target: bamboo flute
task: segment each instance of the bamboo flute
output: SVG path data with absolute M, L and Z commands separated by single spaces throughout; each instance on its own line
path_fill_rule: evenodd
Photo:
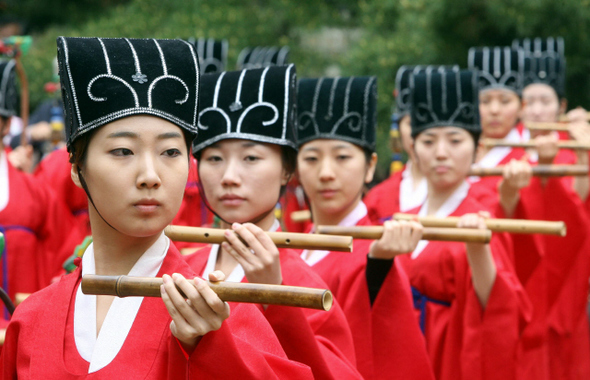
M 333 297 L 329 290 L 303 287 L 235 282 L 208 282 L 209 286 L 218 295 L 221 300 L 228 302 L 239 302 L 301 307 L 329 311 L 332 305 Z M 123 276 L 109 276 L 85 275 L 81 283 L 83 294 L 108 295 L 120 297 L 161 297 L 160 287 L 163 283 L 162 278 Z M 177 287 L 182 296 L 187 298 L 185 294 Z M 188 281 L 194 284 L 193 279 Z
M 566 224 L 562 221 L 548 221 L 532 220 L 510 219 L 496 219 L 490 218 L 485 220 L 488 229 L 494 232 L 502 232 L 528 234 L 534 233 L 551 235 L 566 236 Z M 442 218 L 430 216 L 418 216 L 413 214 L 397 213 L 393 216 L 395 220 L 414 220 L 415 218 L 425 227 L 438 227 L 451 228 L 456 227 L 460 217 L 450 217 Z
M 278 248 L 286 248 L 351 252 L 352 250 L 352 238 L 344 236 L 330 236 L 314 234 L 279 232 L 266 232 Z M 195 242 L 213 244 L 220 244 L 226 240 L 223 229 L 180 226 L 172 225 L 165 228 L 165 233 L 171 240 L 176 241 Z
M 472 242 L 470 243 L 489 243 L 491 239 L 491 231 L 487 229 L 450 228 L 425 227 L 423 231 L 422 240 L 441 241 Z M 383 226 L 353 226 L 349 227 L 341 226 L 317 226 L 317 232 L 323 234 L 330 234 L 351 236 L 356 239 L 363 239 L 376 240 L 381 238 L 383 233 Z
M 488 147 L 501 147 L 524 148 L 534 148 L 536 147 L 535 143 L 531 141 L 527 142 L 513 142 L 500 139 L 491 139 L 487 138 L 482 140 L 483 146 Z M 590 150 L 590 144 L 573 140 L 566 141 L 558 141 L 558 148 L 562 149 L 583 150 Z
M 589 173 L 589 167 L 585 165 L 535 165 L 531 167 L 533 176 L 542 177 L 552 177 L 575 176 L 587 176 Z M 496 166 L 498 167 L 487 168 L 473 167 L 470 169 L 469 176 L 502 176 L 503 172 L 504 166 Z
M 294 222 L 303 222 L 311 219 L 311 211 L 309 210 L 298 210 L 300 211 L 295 211 L 290 214 L 291 220 Z
M 531 130 L 552 131 L 569 131 L 569 124 L 564 123 L 552 122 L 554 123 L 548 122 L 525 122 L 524 125 L 527 129 Z

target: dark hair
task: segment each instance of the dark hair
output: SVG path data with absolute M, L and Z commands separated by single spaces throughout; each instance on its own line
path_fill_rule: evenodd
M 365 156 L 366 163 L 367 165 L 370 164 L 372 157 L 373 153 L 375 153 L 374 150 L 373 150 L 366 148 L 362 148 Z
M 97 129 L 93 129 L 88 132 L 83 134 L 76 139 L 68 148 L 68 152 L 70 153 L 70 157 L 69 161 L 71 164 L 75 164 L 81 169 L 85 163 L 86 159 L 88 146 Z M 185 139 L 185 143 L 187 148 L 187 155 L 190 163 L 192 140 L 194 135 L 182 128 L 180 128 L 182 132 Z

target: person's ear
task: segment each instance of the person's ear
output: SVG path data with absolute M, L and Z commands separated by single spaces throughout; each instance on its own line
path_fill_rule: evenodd
M 370 159 L 368 163 L 368 166 L 365 177 L 365 182 L 366 184 L 370 183 L 373 179 L 376 168 L 378 157 L 377 153 L 373 152 Z
M 286 186 L 292 177 L 293 175 L 294 174 L 289 172 L 284 168 L 283 168 L 281 176 L 281 186 Z
M 82 188 L 84 188 L 83 187 L 80 180 L 79 175 L 78 169 L 78 165 L 74 163 L 74 164 L 71 165 L 71 176 L 72 180 L 77 187 Z

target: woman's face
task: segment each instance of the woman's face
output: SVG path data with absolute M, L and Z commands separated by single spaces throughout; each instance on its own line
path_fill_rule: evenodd
M 470 169 L 474 157 L 475 147 L 473 138 L 468 132 L 461 128 L 449 126 L 450 127 L 439 127 L 429 129 L 421 133 L 415 138 L 414 147 L 417 161 L 421 171 L 433 187 L 442 190 L 454 187 L 465 180 Z
M 547 84 L 537 83 L 527 85 L 523 91 L 523 111 L 522 113 L 524 121 L 539 122 L 556 122 L 560 113 L 560 103 L 557 94 L 553 88 Z
M 482 129 L 482 133 L 485 137 L 492 138 L 497 138 L 501 139 L 506 137 L 510 131 L 517 124 L 521 109 L 521 102 L 517 94 L 509 90 L 503 89 L 490 89 L 480 92 L 479 97 L 479 107 Z
M 184 135 L 179 127 L 161 118 L 150 116 L 130 116 L 107 124 L 97 130 L 88 145 L 86 159 L 81 171 L 95 206 L 104 219 L 119 232 L 136 237 L 151 236 L 161 232 L 172 220 L 180 208 L 188 175 L 188 154 Z M 71 173 L 75 182 L 80 185 L 79 179 L 74 167 Z
M 376 154 L 368 164 L 363 149 L 354 144 L 340 140 L 316 139 L 303 145 L 299 150 L 297 167 L 299 180 L 311 203 L 313 212 L 337 214 L 347 214 L 352 211 L 360 199 L 364 184 L 372 181 L 376 162 Z
M 289 174 L 283 168 L 281 149 L 279 145 L 262 143 L 239 139 L 228 139 L 216 143 L 203 150 L 199 162 L 199 177 L 207 200 L 212 210 L 224 220 L 230 223 L 241 223 L 250 222 L 264 213 L 273 210 L 280 196 L 280 188 L 288 182 Z

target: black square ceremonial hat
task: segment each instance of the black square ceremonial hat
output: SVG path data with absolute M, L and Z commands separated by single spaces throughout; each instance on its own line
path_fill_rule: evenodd
M 289 64 L 288 58 L 290 50 L 288 46 L 276 47 L 265 47 L 260 46 L 251 48 L 249 47 L 243 49 L 240 53 L 237 60 L 237 66 L 238 70 L 252 68 L 263 68 L 269 66 L 276 65 L 280 66 Z
M 201 88 L 198 119 L 199 134 L 193 142 L 193 154 L 219 141 L 227 139 L 243 139 L 286 146 L 296 149 L 294 130 L 296 99 L 296 70 L 293 64 L 286 66 L 275 66 L 258 69 L 247 69 L 238 71 L 209 74 L 204 74 L 201 79 Z
M 524 78 L 523 87 L 536 83 L 541 83 L 546 84 L 552 87 L 560 98 L 565 95 L 565 59 L 558 55 L 552 56 L 547 56 L 547 55 L 539 57 L 531 55 L 525 57 L 524 64 Z
M 18 91 L 16 83 L 16 72 L 15 67 L 17 63 L 13 60 L 1 61 L 0 64 L 0 116 L 6 117 L 10 117 L 17 114 L 18 102 Z
M 376 130 L 377 96 L 377 77 L 344 77 L 332 78 L 300 79 L 298 86 L 298 108 L 297 141 L 299 146 L 316 139 L 334 139 L 347 141 L 371 150 L 375 150 Z
M 399 68 L 396 75 L 396 88 L 395 92 L 396 112 L 400 118 L 401 117 L 410 113 L 410 96 L 411 92 L 410 83 L 410 78 L 412 74 L 419 73 L 431 68 L 443 70 L 448 69 L 453 69 L 460 70 L 458 65 L 449 66 L 425 65 L 415 65 L 417 66 L 404 65 Z
M 195 46 L 199 60 L 199 65 L 202 73 L 215 73 L 225 71 L 227 66 L 228 42 L 227 40 L 216 40 L 209 38 L 197 38 L 199 39 L 190 38 L 187 40 Z
M 513 40 L 512 47 L 514 49 L 522 48 L 527 55 L 532 55 L 536 57 L 553 56 L 557 55 L 561 57 L 565 57 L 565 45 L 563 37 L 549 37 L 545 39 L 537 37 L 533 39 L 529 38 L 521 39 L 522 40 L 517 39 Z
M 438 70 L 432 69 L 411 75 L 411 124 L 413 137 L 430 128 L 438 127 L 451 126 L 462 128 L 478 136 L 481 132 L 479 120 L 478 72 L 473 70 Z
M 479 48 L 470 48 L 468 55 L 468 69 L 473 70 L 475 69 L 479 70 L 479 79 L 480 91 L 491 89 L 508 89 L 520 95 L 522 89 L 524 58 L 524 51 L 521 49 L 512 49 L 509 47 L 483 47 Z
M 199 86 L 199 73 L 198 58 L 194 46 L 183 40 L 132 39 L 124 38 L 72 38 L 60 37 L 57 39 L 59 68 L 66 123 L 66 141 L 69 147 L 74 140 L 82 134 L 108 123 L 127 116 L 143 114 L 160 117 L 173 123 L 193 134 L 198 133 L 196 123 Z

